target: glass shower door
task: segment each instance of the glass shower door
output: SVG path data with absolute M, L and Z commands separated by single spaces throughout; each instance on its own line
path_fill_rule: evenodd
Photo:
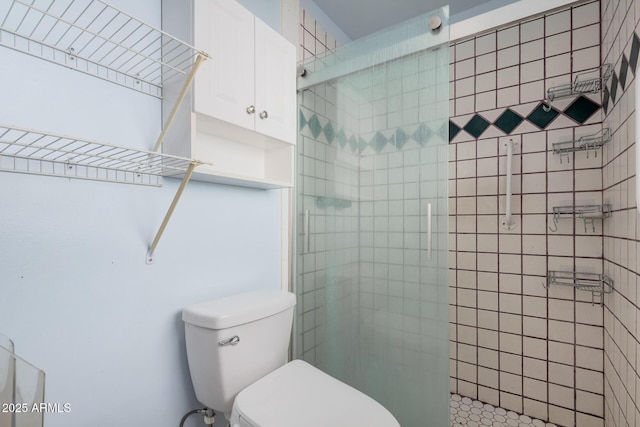
M 300 90 L 297 196 L 296 291 L 298 298 L 294 354 L 376 399 L 393 413 L 403 427 L 448 427 L 449 376 L 447 223 L 448 141 L 448 10 L 442 9 L 343 47 L 335 53 L 306 64 L 309 80 Z M 436 15 L 444 22 L 434 34 L 426 24 Z

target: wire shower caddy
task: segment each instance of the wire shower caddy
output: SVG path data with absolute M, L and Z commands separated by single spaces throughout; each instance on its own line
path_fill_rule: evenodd
M 561 206 L 553 207 L 553 227 L 549 225 L 549 230 L 553 232 L 558 232 L 558 220 L 572 218 L 573 219 L 578 218 L 583 220 L 585 234 L 588 230 L 588 225 L 591 225 L 592 231 L 595 232 L 595 220 L 607 218 L 611 216 L 611 204 L 603 204 L 601 205 L 589 205 L 567 206 Z
M 587 151 L 587 159 L 591 150 L 597 158 L 598 154 L 598 149 L 599 149 L 611 141 L 611 132 L 610 128 L 604 128 L 600 131 L 591 135 L 586 135 L 574 140 L 553 143 L 553 153 L 560 155 L 560 164 L 565 156 L 567 161 L 570 162 L 569 154 L 573 152 L 583 151 Z
M 601 76 L 589 78 L 585 77 L 593 73 L 592 72 L 582 73 L 577 75 L 572 83 L 552 87 L 547 90 L 547 95 L 545 100 L 543 103 L 543 109 L 547 112 L 551 111 L 551 102 L 562 99 L 581 94 L 592 93 L 596 93 L 600 91 L 604 85 L 612 75 L 612 65 L 609 62 L 601 67 Z
M 613 292 L 613 280 L 604 274 L 580 272 L 568 271 L 555 271 L 549 270 L 547 277 L 547 284 L 543 282 L 543 286 L 548 289 L 553 285 L 558 286 L 568 286 L 577 289 L 591 292 L 592 296 L 592 304 L 599 303 L 601 306 L 604 302 L 604 294 Z M 595 300 L 598 296 L 599 300 Z

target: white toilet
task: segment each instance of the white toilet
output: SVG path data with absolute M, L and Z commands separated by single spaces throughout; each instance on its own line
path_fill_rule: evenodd
M 197 399 L 205 406 L 225 415 L 233 427 L 352 427 L 356 426 L 379 427 L 399 427 L 399 424 L 388 410 L 371 398 L 300 360 L 286 363 L 296 297 L 290 292 L 271 290 L 250 292 L 196 304 L 184 309 L 182 318 L 185 323 L 186 344 L 189 367 Z

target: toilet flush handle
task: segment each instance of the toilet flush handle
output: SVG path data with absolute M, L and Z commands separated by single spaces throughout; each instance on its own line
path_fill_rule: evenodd
M 219 341 L 218 344 L 220 346 L 225 346 L 230 345 L 234 346 L 240 343 L 240 337 L 236 335 L 226 340 Z

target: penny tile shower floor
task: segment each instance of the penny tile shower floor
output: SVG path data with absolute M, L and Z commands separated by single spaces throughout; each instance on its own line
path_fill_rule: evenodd
M 451 427 L 556 427 L 556 425 L 549 423 L 510 411 L 461 396 L 453 393 L 450 400 L 450 413 Z

